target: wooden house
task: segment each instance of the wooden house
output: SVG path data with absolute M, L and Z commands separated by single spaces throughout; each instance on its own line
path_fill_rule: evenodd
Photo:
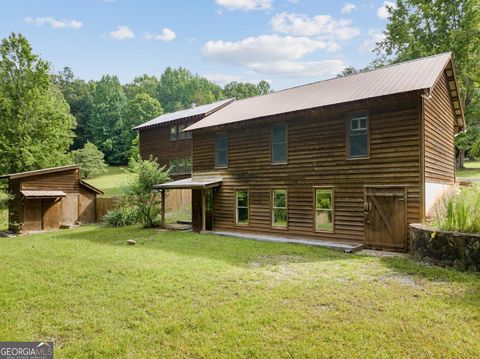
M 408 248 L 408 224 L 423 220 L 439 196 L 455 183 L 455 158 L 454 135 L 465 126 L 451 54 L 447 53 L 388 66 L 362 73 L 318 82 L 243 100 L 236 101 L 187 128 L 193 135 L 193 178 L 155 186 L 162 191 L 172 188 L 191 188 L 194 230 L 264 235 L 332 241 L 364 245 L 368 247 L 404 250 Z
M 0 176 L 0 179 L 9 179 L 9 192 L 13 195 L 13 199 L 9 202 L 9 229 L 14 231 L 27 232 L 32 231 L 57 229 L 63 226 L 70 226 L 76 224 L 85 224 L 97 222 L 95 201 L 98 194 L 103 194 L 103 192 L 80 179 L 80 169 L 78 165 L 66 166 L 19 173 Z
M 191 132 L 184 132 L 184 129 L 227 105 L 235 99 L 228 99 L 205 105 L 199 106 L 192 105 L 192 108 L 171 113 L 160 116 L 134 128 L 139 132 L 139 144 L 140 154 L 143 159 L 156 158 L 160 165 L 165 166 L 169 168 L 172 179 L 179 179 L 191 177 L 191 163 L 192 147 Z

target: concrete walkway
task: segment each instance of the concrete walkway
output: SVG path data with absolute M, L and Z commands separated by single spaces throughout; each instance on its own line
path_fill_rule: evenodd
M 363 244 L 351 244 L 347 243 L 337 242 L 318 240 L 312 240 L 297 238 L 290 238 L 278 236 L 263 235 L 257 234 L 252 234 L 232 232 L 205 232 L 207 233 L 230 237 L 241 239 L 245 239 L 252 240 L 272 242 L 279 243 L 300 244 L 304 245 L 328 248 L 342 251 L 346 253 L 352 253 L 363 249 Z

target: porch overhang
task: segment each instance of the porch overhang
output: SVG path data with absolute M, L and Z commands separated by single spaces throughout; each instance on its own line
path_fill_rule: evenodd
M 190 178 L 174 181 L 153 186 L 153 189 L 157 191 L 173 189 L 206 189 L 210 188 L 219 187 L 223 180 L 221 177 L 193 177 L 195 178 Z
M 50 190 L 22 190 L 21 193 L 25 198 L 41 199 L 56 198 L 65 197 L 66 193 L 62 191 Z

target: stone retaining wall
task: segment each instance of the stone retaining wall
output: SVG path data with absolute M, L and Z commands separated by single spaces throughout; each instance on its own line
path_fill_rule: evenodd
M 431 264 L 442 266 L 452 266 L 459 270 L 466 271 L 476 271 L 480 272 L 480 235 L 472 234 L 442 231 L 418 224 L 412 224 L 409 229 L 410 233 L 410 254 L 412 258 Z

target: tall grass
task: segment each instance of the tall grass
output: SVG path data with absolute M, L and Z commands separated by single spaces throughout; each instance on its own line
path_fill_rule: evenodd
M 473 186 L 460 188 L 454 193 L 445 195 L 441 203 L 437 208 L 436 220 L 432 224 L 441 229 L 449 231 L 455 231 L 473 233 L 480 233 L 480 185 L 471 185 Z

